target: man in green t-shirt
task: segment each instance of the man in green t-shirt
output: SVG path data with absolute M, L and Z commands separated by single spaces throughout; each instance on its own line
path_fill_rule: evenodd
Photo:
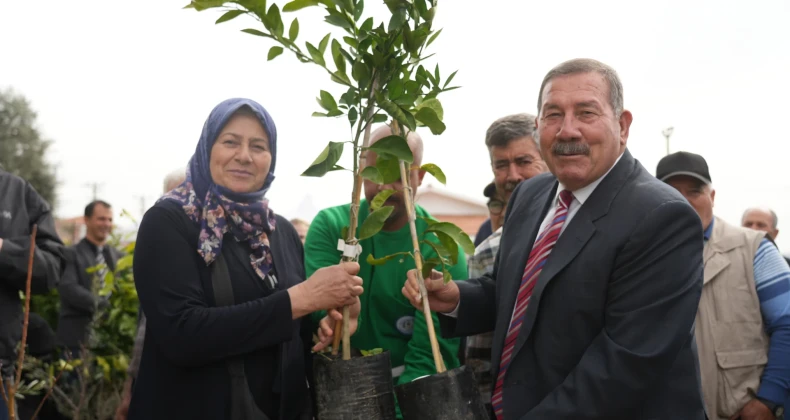
M 370 213 L 369 203 L 380 190 L 395 188 L 396 192 L 384 204 L 395 208 L 381 231 L 371 238 L 360 241 L 362 251 L 359 257 L 360 270 L 358 274 L 363 280 L 364 293 L 360 296 L 361 306 L 358 329 L 351 339 L 352 348 L 368 350 L 379 348 L 389 351 L 396 385 L 409 382 L 419 377 L 436 373 L 424 315 L 415 309 L 402 294 L 403 281 L 408 270 L 416 268 L 412 257 L 395 258 L 382 265 L 372 266 L 365 261 L 370 253 L 377 258 L 400 252 L 408 252 L 413 250 L 406 208 L 400 180 L 391 184 L 380 185 L 364 180 L 365 199 L 360 202 L 358 228 Z M 349 225 L 349 204 L 323 209 L 312 221 L 305 242 L 305 269 L 308 277 L 319 268 L 338 264 L 342 253 L 336 249 L 344 227 Z M 433 321 L 445 365 L 448 370 L 459 366 L 458 352 L 460 339 L 442 339 L 437 318 L 433 313 Z M 422 162 L 423 147 L 422 140 L 417 133 L 411 133 L 407 140 L 414 156 L 412 167 L 419 167 Z M 467 278 L 467 264 L 463 251 L 459 248 L 458 262 L 449 270 L 454 280 Z M 416 205 L 416 230 L 420 237 L 429 224 L 420 218 L 430 218 L 429 212 Z M 411 169 L 409 182 L 415 191 L 422 181 L 426 171 Z M 371 144 L 392 134 L 388 126 L 382 126 L 371 133 Z M 430 245 L 421 244 L 420 251 L 425 259 L 436 257 L 436 253 Z M 376 162 L 376 153 L 367 151 L 365 166 L 373 166 Z M 325 315 L 316 312 L 315 319 L 319 320 Z

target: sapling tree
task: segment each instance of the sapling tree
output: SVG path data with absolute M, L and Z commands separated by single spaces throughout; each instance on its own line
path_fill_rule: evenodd
M 363 178 L 381 184 L 390 184 L 402 178 L 402 162 L 413 163 L 413 157 L 402 132 L 397 130 L 370 146 L 371 125 L 389 121 L 392 128 L 403 127 L 411 131 L 426 126 L 435 136 L 444 132 L 443 109 L 437 95 L 458 88 L 450 85 L 456 72 L 443 79 L 437 64 L 431 72 L 423 63 L 430 57 L 424 51 L 442 32 L 432 27 L 436 11 L 436 0 L 384 0 L 390 14 L 387 22 L 375 23 L 373 16 L 363 20 L 364 0 L 293 0 L 281 7 L 273 3 L 267 6 L 266 0 L 193 0 L 185 7 L 197 10 L 219 9 L 225 12 L 216 20 L 217 25 L 245 15 L 261 23 L 257 28 L 242 29 L 245 33 L 266 39 L 273 44 L 268 51 L 268 60 L 273 60 L 287 50 L 303 63 L 311 63 L 321 68 L 342 91 L 338 96 L 321 89 L 317 101 L 322 110 L 312 114 L 317 117 L 345 117 L 350 125 L 350 140 L 330 141 L 302 176 L 321 177 L 332 171 L 351 171 L 353 179 L 349 224 L 344 230 L 339 245 L 344 261 L 356 261 L 359 255 L 358 242 L 378 233 L 393 210 L 392 206 L 383 205 L 393 190 L 382 191 L 371 202 L 372 211 L 357 230 Z M 299 38 L 300 22 L 295 16 L 286 27 L 282 13 L 294 12 L 309 7 L 320 7 L 326 14 L 324 20 L 332 30 L 317 42 L 301 42 Z M 343 308 L 342 334 L 336 330 L 332 351 L 336 354 L 339 346 L 338 339 L 342 336 L 343 360 L 350 359 L 350 337 L 348 325 L 348 308 Z M 353 166 L 347 169 L 337 164 L 343 153 L 350 146 Z M 433 164 L 426 164 L 419 167 L 443 181 L 444 175 L 439 167 Z M 367 166 L 366 150 L 373 150 L 377 155 L 376 165 Z M 447 261 L 427 262 L 436 266 Z

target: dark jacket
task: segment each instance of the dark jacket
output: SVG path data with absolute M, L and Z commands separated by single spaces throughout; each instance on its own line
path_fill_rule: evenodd
M 626 420 L 705 419 L 693 325 L 701 294 L 703 237 L 700 218 L 677 191 L 653 177 L 627 151 L 582 205 L 558 239 L 535 284 L 504 380 L 503 397 L 505 419 L 529 420 Z M 461 294 L 457 319 L 440 316 L 443 331 L 459 335 L 475 334 L 494 330 L 492 345 L 492 375 L 497 376 L 504 343 L 527 258 L 559 185 L 553 174 L 543 174 L 518 184 L 509 203 L 498 257 L 491 275 L 459 283 Z
M 66 249 L 66 267 L 58 288 L 61 303 L 57 333 L 57 339 L 59 344 L 70 349 L 77 349 L 87 340 L 89 328 L 101 298 L 93 290 L 93 283 L 96 273 L 88 273 L 88 269 L 96 265 L 97 247 L 86 239 L 82 239 L 77 244 Z M 116 262 L 121 256 L 120 252 L 111 246 L 104 246 L 104 258 L 110 272 L 114 271 Z
M 235 241 L 229 233 L 223 239 L 222 253 L 227 263 L 236 305 L 228 307 L 215 307 L 210 268 L 197 252 L 198 227 L 189 220 L 178 203 L 163 200 L 147 212 L 141 223 L 135 248 L 134 275 L 142 309 L 147 317 L 142 357 L 129 410 L 129 420 L 212 419 L 229 419 L 230 381 L 225 362 L 230 356 L 243 358 L 250 390 L 258 406 L 273 420 L 293 420 L 309 410 L 311 405 L 307 384 L 310 373 L 312 325 L 309 316 L 293 321 L 288 288 L 304 281 L 303 247 L 296 231 L 286 219 L 277 215 L 275 231 L 269 236 L 278 286 L 272 290 L 255 274 L 250 262 L 248 244 Z
M 32 294 L 44 294 L 56 286 L 61 274 L 63 265 L 63 244 L 57 234 L 50 207 L 29 183 L 18 177 L 0 169 L 0 238 L 4 239 L 0 253 L 0 360 L 4 363 L 6 373 L 11 366 L 8 361 L 16 359 L 15 352 L 16 347 L 21 338 L 23 307 L 18 293 L 25 290 L 29 256 L 31 228 L 33 224 L 37 224 L 37 230 L 31 287 Z

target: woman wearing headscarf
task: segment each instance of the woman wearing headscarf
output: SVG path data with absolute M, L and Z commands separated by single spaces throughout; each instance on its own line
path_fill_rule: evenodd
M 143 354 L 129 409 L 128 419 L 256 419 L 287 420 L 311 418 L 309 388 L 312 333 L 308 313 L 352 304 L 351 328 L 355 331 L 362 285 L 356 262 L 329 267 L 305 280 L 302 243 L 292 224 L 269 209 L 265 195 L 272 182 L 276 160 L 276 127 L 271 117 L 261 105 L 249 99 L 229 99 L 216 106 L 206 121 L 195 152 L 188 165 L 186 181 L 160 199 L 143 217 L 138 233 L 134 261 L 134 274 L 141 305 L 147 319 Z M 318 351 L 332 341 L 332 324 L 343 316 L 334 309 L 320 323 Z M 246 377 L 242 391 L 238 384 Z

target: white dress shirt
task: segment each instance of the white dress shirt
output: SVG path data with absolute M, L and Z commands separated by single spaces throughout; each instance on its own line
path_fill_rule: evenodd
M 571 203 L 568 210 L 565 222 L 561 228 L 560 235 L 562 234 L 580 208 L 586 201 L 601 182 L 611 171 L 621 158 L 622 153 L 605 174 L 586 186 L 572 192 L 574 198 Z M 538 232 L 541 232 L 551 224 L 556 213 L 559 195 L 566 187 L 560 182 L 553 199 L 552 204 L 542 222 Z M 459 303 L 452 312 L 443 314 L 453 318 L 457 317 L 460 300 Z M 513 310 L 515 312 L 515 304 Z M 538 236 L 536 234 L 536 241 Z

